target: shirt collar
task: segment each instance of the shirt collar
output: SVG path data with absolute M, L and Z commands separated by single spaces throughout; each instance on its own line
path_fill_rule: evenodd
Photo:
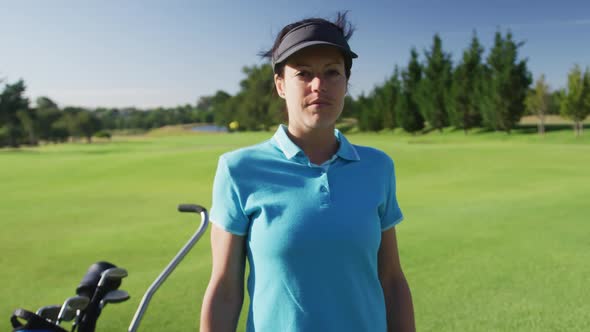
M 287 126 L 281 124 L 277 129 L 276 133 L 274 134 L 273 139 L 277 146 L 288 159 L 292 159 L 298 154 L 303 152 L 300 147 L 293 143 L 287 134 Z M 355 148 L 338 129 L 334 129 L 334 133 L 340 144 L 339 148 L 335 155 L 341 158 L 352 161 L 359 161 L 360 158 Z

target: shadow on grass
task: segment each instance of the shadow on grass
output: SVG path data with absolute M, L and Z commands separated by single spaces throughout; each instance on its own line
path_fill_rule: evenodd
M 538 135 L 538 126 L 535 124 L 520 124 L 515 126 L 511 132 L 511 134 L 534 135 Z M 568 132 L 573 130 L 572 125 L 564 124 L 545 124 L 545 132 Z M 494 133 L 495 132 L 501 133 L 504 131 L 498 131 L 488 128 L 473 128 L 469 130 L 466 136 L 473 135 Z M 451 127 L 446 130 L 447 132 L 454 133 L 463 132 L 462 128 Z
M 545 124 L 545 132 L 552 132 L 569 131 L 573 131 L 572 125 L 566 124 Z M 515 128 L 519 133 L 528 134 L 538 134 L 538 126 L 535 124 L 519 124 Z
M 94 141 L 91 143 L 84 143 L 79 141 L 75 142 L 49 143 L 44 142 L 37 146 L 23 145 L 17 148 L 9 147 L 0 147 L 0 154 L 27 154 L 31 155 L 46 154 L 73 155 L 101 155 L 125 153 L 136 151 L 142 151 L 153 146 L 153 141 L 149 140 L 130 140 L 128 141 Z
M 24 149 L 22 148 L 0 148 L 0 154 L 14 154 L 12 153 L 19 154 L 40 154 L 40 151 L 33 149 L 32 149 L 29 147 L 25 147 Z

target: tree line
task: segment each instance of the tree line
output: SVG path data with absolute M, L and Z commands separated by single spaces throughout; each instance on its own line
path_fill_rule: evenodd
M 17 147 L 21 145 L 36 145 L 41 141 L 57 143 L 73 140 L 84 139 L 91 144 L 93 137 L 101 137 L 110 138 L 113 131 L 129 130 L 134 131 L 143 131 L 168 125 L 213 122 L 213 113 L 205 109 L 210 102 L 208 97 L 201 98 L 200 102 L 195 105 L 186 105 L 169 108 L 162 107 L 145 110 L 134 108 L 99 108 L 91 109 L 80 107 L 68 107 L 60 108 L 54 101 L 47 97 L 37 97 L 34 108 L 25 94 L 26 87 L 23 79 L 11 84 L 6 84 L 0 96 L 0 146 L 6 146 Z
M 396 67 L 392 76 L 384 83 L 365 96 L 361 95 L 355 102 L 360 129 L 376 131 L 400 127 L 412 134 L 426 129 L 439 130 L 449 126 L 468 132 L 472 128 L 483 128 L 510 133 L 526 113 L 539 116 L 539 132 L 544 133 L 544 117 L 548 114 L 557 114 L 573 120 L 579 134 L 582 127 L 582 122 L 590 112 L 590 72 L 587 68 L 584 74 L 576 64 L 570 73 L 567 88 L 551 92 L 542 74 L 531 89 L 532 76 L 527 67 L 527 60 L 518 58 L 518 50 L 524 44 L 515 42 L 511 33 L 496 32 L 493 44 L 486 59 L 483 55 L 484 50 L 475 33 L 457 64 L 453 65 L 450 54 L 443 50 L 441 38 L 435 34 L 431 47 L 424 52 L 425 61 L 421 62 L 417 50 L 412 48 L 408 65 L 402 70 Z
M 572 120 L 577 134 L 582 132 L 583 122 L 590 112 L 590 69 L 583 72 L 577 64 L 569 73 L 567 88 L 551 91 L 541 74 L 532 88 L 532 76 L 527 66 L 527 60 L 520 58 L 518 53 L 523 44 L 514 40 L 510 32 L 503 34 L 497 30 L 488 55 L 484 58 L 484 49 L 474 31 L 470 43 L 457 63 L 453 64 L 450 53 L 444 52 L 440 35 L 434 35 L 432 46 L 423 53 L 425 60 L 421 61 L 419 52 L 414 48 L 410 51 L 410 60 L 405 68 L 395 67 L 393 73 L 385 82 L 355 99 L 346 96 L 343 116 L 357 119 L 360 131 L 376 131 L 399 128 L 411 133 L 416 133 L 428 130 L 441 130 L 449 126 L 469 132 L 471 128 L 482 128 L 510 133 L 526 113 L 539 117 L 539 133 L 544 134 L 544 120 L 546 115 L 557 114 Z M 238 122 L 242 130 L 263 130 L 285 120 L 284 102 L 275 94 L 271 65 L 266 64 L 259 66 L 247 67 L 243 70 L 246 77 L 241 83 L 241 90 L 234 96 L 224 95 L 214 101 L 214 120 L 218 125 L 225 126 L 232 122 Z
M 575 65 L 568 74 L 567 88 L 551 91 L 541 74 L 532 88 L 532 76 L 527 66 L 527 59 L 522 59 L 518 53 L 523 44 L 514 40 L 512 34 L 497 31 L 487 57 L 484 57 L 484 49 L 474 31 L 469 45 L 463 52 L 457 63 L 453 63 L 451 54 L 444 51 L 440 36 L 435 33 L 431 46 L 421 54 L 414 48 L 410 50 L 410 60 L 404 68 L 395 67 L 391 76 L 371 91 L 356 98 L 346 96 L 343 117 L 356 118 L 360 131 L 379 131 L 385 129 L 401 128 L 411 134 L 429 130 L 441 130 L 450 126 L 468 132 L 475 127 L 510 133 L 526 113 L 539 117 L 539 133 L 544 134 L 544 117 L 549 114 L 558 114 L 573 121 L 576 134 L 582 134 L 584 120 L 590 113 L 590 70 Z M 135 108 L 97 108 L 67 107 L 61 108 L 48 97 L 38 97 L 33 108 L 25 94 L 26 87 L 23 80 L 5 85 L 0 97 L 0 146 L 36 145 L 40 141 L 59 142 L 84 138 L 90 143 L 93 136 L 108 137 L 113 130 L 147 130 L 167 125 L 197 123 L 210 123 L 241 130 L 266 130 L 286 120 L 285 104 L 275 93 L 272 68 L 268 63 L 243 68 L 245 77 L 240 83 L 240 89 L 234 96 L 220 90 L 213 95 L 200 97 L 196 104 L 143 110 Z

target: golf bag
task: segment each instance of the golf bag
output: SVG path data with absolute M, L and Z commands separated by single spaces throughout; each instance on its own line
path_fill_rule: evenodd
M 80 296 L 85 296 L 91 299 L 87 307 L 82 311 L 78 325 L 78 332 L 93 332 L 95 329 L 97 320 L 101 313 L 100 302 L 106 294 L 110 291 L 118 289 L 121 284 L 121 279 L 109 279 L 105 282 L 104 287 L 98 288 L 99 281 L 103 272 L 111 268 L 115 268 L 116 266 L 108 262 L 101 261 L 93 264 L 90 267 L 76 290 L 76 294 Z
M 102 261 L 91 265 L 76 290 L 77 295 L 67 299 L 62 306 L 56 305 L 44 306 L 36 314 L 23 309 L 16 309 L 11 318 L 11 322 L 14 328 L 13 332 L 67 332 L 59 326 L 60 322 L 74 320 L 71 332 L 94 332 L 97 322 L 102 310 L 107 303 L 119 303 L 129 299 L 129 294 L 125 291 L 117 289 L 121 286 L 121 279 L 127 276 L 127 271 L 110 263 Z M 201 223 L 198 229 L 151 285 L 144 295 L 127 331 L 136 332 L 143 316 L 154 294 L 161 285 L 205 232 L 209 222 L 207 210 L 202 206 L 191 204 L 182 204 L 177 207 L 180 212 L 190 212 L 200 214 L 201 218 Z M 21 320 L 27 321 L 22 325 Z
M 16 309 L 13 313 L 10 320 L 14 329 L 13 328 L 13 332 L 66 332 L 66 330 L 50 322 L 36 314 L 32 312 L 22 309 Z M 27 322 L 25 324 L 21 323 L 20 319 L 21 319 Z

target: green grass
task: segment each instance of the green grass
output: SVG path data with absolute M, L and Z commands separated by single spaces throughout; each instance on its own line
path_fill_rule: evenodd
M 413 293 L 418 331 L 582 331 L 590 329 L 590 263 L 590 203 L 590 135 L 576 138 L 570 130 L 551 132 L 544 137 L 533 134 L 474 133 L 467 137 L 460 131 L 414 136 L 400 132 L 349 135 L 351 142 L 381 148 L 395 159 L 398 182 L 398 196 L 406 219 L 397 229 L 402 263 Z M 198 218 L 174 211 L 179 202 L 196 202 L 210 207 L 210 192 L 218 156 L 224 152 L 267 139 L 272 133 L 246 133 L 242 134 L 205 134 L 157 137 L 115 138 L 112 143 L 51 145 L 17 151 L 0 149 L 0 182 L 3 195 L 0 201 L 0 267 L 0 330 L 10 330 L 8 319 L 12 310 L 19 307 L 35 310 L 40 306 L 59 303 L 72 294 L 89 265 L 97 260 L 108 260 L 128 269 L 130 274 L 122 285 L 133 297 L 126 303 L 108 306 L 99 321 L 98 331 L 125 331 L 144 292 L 197 227 Z M 210 273 L 209 238 L 206 234 L 156 294 L 141 325 L 142 331 L 195 330 L 198 325 L 200 304 Z M 244 313 L 239 330 L 243 330 L 245 319 Z

